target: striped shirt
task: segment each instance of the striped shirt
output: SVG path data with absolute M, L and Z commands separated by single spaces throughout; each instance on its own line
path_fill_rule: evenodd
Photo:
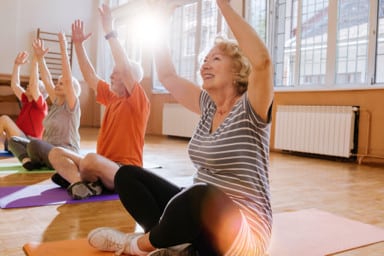
M 256 239 L 260 251 L 265 251 L 269 243 L 271 233 L 272 219 L 269 184 L 269 146 L 270 120 L 266 123 L 255 113 L 245 93 L 235 105 L 227 117 L 215 131 L 211 132 L 212 121 L 216 110 L 216 106 L 206 91 L 202 91 L 200 98 L 201 118 L 189 144 L 188 153 L 197 171 L 194 178 L 194 182 L 202 182 L 213 185 L 223 190 L 239 207 Z

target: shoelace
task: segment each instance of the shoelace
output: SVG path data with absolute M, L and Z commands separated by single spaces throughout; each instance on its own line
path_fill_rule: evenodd
M 104 242 L 104 248 L 117 248 L 116 252 L 115 250 L 115 255 L 117 256 L 121 255 L 124 251 L 126 246 L 124 242 L 124 244 L 116 242 L 114 238 L 113 240 L 113 237 L 106 237 L 105 241 Z

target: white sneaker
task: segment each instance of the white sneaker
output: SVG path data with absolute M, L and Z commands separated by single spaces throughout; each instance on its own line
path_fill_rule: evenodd
M 99 250 L 104 251 L 108 251 L 115 252 L 115 255 L 120 255 L 123 253 L 129 254 L 130 250 L 130 243 L 133 238 L 143 235 L 142 233 L 134 233 L 126 234 L 112 228 L 105 227 L 101 227 L 93 230 L 88 234 L 88 241 L 91 246 Z

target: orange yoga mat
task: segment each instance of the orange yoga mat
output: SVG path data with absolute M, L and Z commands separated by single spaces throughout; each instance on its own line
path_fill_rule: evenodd
M 40 243 L 36 242 L 31 242 L 24 245 L 23 249 L 26 255 L 31 256 L 92 256 L 112 256 L 111 252 L 101 252 L 94 248 L 89 245 L 86 238 L 82 238 L 84 239 L 68 240 L 57 241 L 49 242 L 44 242 Z
M 308 209 L 299 211 L 279 213 L 274 214 L 274 219 L 273 232 L 268 256 L 323 256 L 379 242 L 384 241 L 384 229 L 352 220 L 327 212 L 322 211 L 315 209 Z M 87 239 L 79 239 L 77 240 L 71 240 L 51 242 L 31 243 L 24 245 L 23 249 L 28 256 L 92 256 L 99 256 L 113 255 L 109 252 L 100 252 L 88 245 Z

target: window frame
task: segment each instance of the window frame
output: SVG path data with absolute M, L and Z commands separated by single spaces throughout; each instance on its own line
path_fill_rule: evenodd
M 294 63 L 295 68 L 292 86 L 279 86 L 275 85 L 275 91 L 318 91 L 341 90 L 364 90 L 384 88 L 384 82 L 376 82 L 376 74 L 377 70 L 376 65 L 377 59 L 378 21 L 379 1 L 375 0 L 369 0 L 370 5 L 367 52 L 367 78 L 365 82 L 357 84 L 352 83 L 348 84 L 336 84 L 336 59 L 337 51 L 336 47 L 337 33 L 337 26 L 331 24 L 337 24 L 337 16 L 339 0 L 328 0 L 328 13 L 327 44 L 324 84 L 300 85 L 299 81 L 300 77 L 300 54 L 296 54 Z M 266 30 L 265 42 L 270 51 L 274 64 L 278 63 L 277 62 L 279 52 L 276 46 L 277 40 L 277 32 L 279 0 L 236 0 L 234 4 L 239 8 L 244 18 L 249 21 L 248 13 L 246 9 L 252 1 L 266 1 L 266 23 Z M 183 5 L 193 2 L 199 2 L 199 8 L 197 22 L 198 29 L 196 30 L 195 49 L 195 72 L 194 77 L 197 78 L 198 66 L 198 56 L 201 52 L 200 46 L 201 42 L 201 4 L 203 0 L 185 0 L 177 2 Z M 168 93 L 164 88 L 159 90 L 155 88 L 155 81 L 154 62 L 150 61 L 149 75 L 151 75 L 153 93 Z M 218 10 L 217 17 L 217 31 L 223 31 L 228 37 L 232 37 L 228 28 L 221 28 L 225 22 Z M 114 8 L 114 11 L 119 12 L 121 17 L 126 5 L 130 5 L 134 2 L 140 2 L 139 0 L 135 0 Z M 300 10 L 303 0 L 297 0 L 298 4 L 297 13 L 297 18 L 301 17 Z M 296 44 L 296 52 L 300 53 L 300 44 Z M 141 56 L 146 55 L 141 52 L 134 56 Z M 277 79 L 276 69 L 273 78 Z M 176 67 L 180 63 L 175 63 Z M 284 27 L 286 21 L 284 19 Z
M 378 9 L 379 5 L 377 0 L 370 0 L 370 9 L 368 27 L 367 74 L 366 82 L 362 83 L 336 84 L 336 59 L 337 51 L 336 47 L 337 33 L 337 27 L 333 24 L 337 24 L 338 0 L 330 0 L 328 3 L 328 39 L 327 44 L 325 81 L 324 84 L 310 85 L 300 85 L 299 80 L 299 72 L 300 56 L 296 55 L 295 63 L 296 67 L 294 74 L 294 82 L 292 86 L 275 86 L 275 91 L 307 91 L 352 90 L 356 90 L 377 89 L 384 88 L 384 83 L 380 82 L 375 82 L 376 76 L 376 51 L 377 35 L 376 35 L 378 20 Z M 273 28 L 277 30 L 276 26 L 278 11 L 278 3 L 271 8 L 272 12 L 271 13 L 274 25 Z M 274 39 L 268 46 L 271 51 L 274 63 L 277 59 L 277 50 Z M 300 17 L 300 7 L 304 0 L 298 0 L 299 7 L 297 15 Z M 299 43 L 296 47 L 296 52 L 300 52 L 300 46 Z M 270 2 L 270 4 L 274 4 L 278 1 Z M 300 22 L 298 22 L 298 26 L 302 26 Z M 271 35 L 271 29 L 267 32 Z M 277 37 L 273 31 L 274 37 L 275 39 Z

